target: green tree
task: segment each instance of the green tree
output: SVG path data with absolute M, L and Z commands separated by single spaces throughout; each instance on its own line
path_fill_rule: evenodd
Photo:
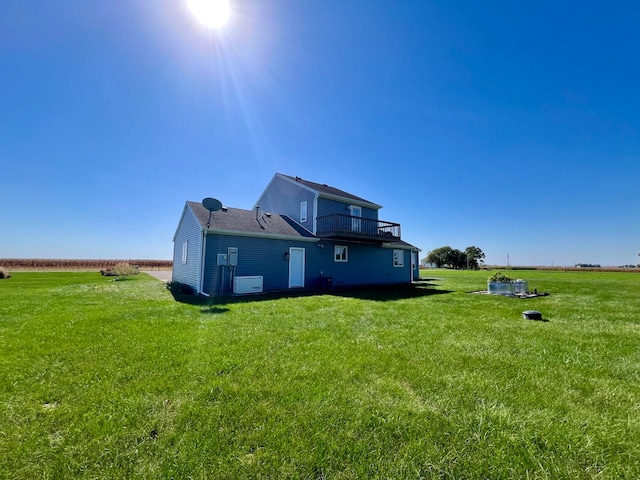
M 449 256 L 452 249 L 450 246 L 444 246 L 435 249 L 429 252 L 425 258 L 426 262 L 430 263 L 435 264 L 437 268 L 440 268 L 448 263 Z
M 477 269 L 484 264 L 484 260 L 485 256 L 484 252 L 478 247 L 474 246 L 470 246 L 465 249 L 464 254 L 466 258 L 466 267 L 470 269 Z
M 464 253 L 457 249 L 454 249 L 448 245 L 431 250 L 425 259 L 428 263 L 432 263 L 436 265 L 436 267 L 440 268 L 444 266 L 449 266 L 457 269 L 464 268 L 466 263 L 466 257 Z
M 464 252 L 449 246 L 443 246 L 430 251 L 424 259 L 426 262 L 434 264 L 439 268 L 446 266 L 457 269 L 463 269 L 465 268 L 476 269 L 483 265 L 485 256 L 484 252 L 479 247 L 473 246 L 467 247 Z
M 464 269 L 466 265 L 466 261 L 467 257 L 463 252 L 457 249 L 452 249 L 449 253 L 447 264 L 451 266 L 452 268 L 457 269 Z

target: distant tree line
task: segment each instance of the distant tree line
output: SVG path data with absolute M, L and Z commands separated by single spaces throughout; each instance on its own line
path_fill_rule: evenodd
M 4 259 L 0 258 L 0 265 L 7 268 L 18 269 L 92 269 L 111 268 L 120 263 L 127 263 L 131 265 L 136 265 L 141 269 L 149 269 L 172 268 L 172 260 L 136 259 L 125 260 L 109 259 L 37 259 L 15 258 L 8 258 Z
M 484 264 L 485 253 L 479 247 L 473 246 L 469 246 L 463 251 L 447 246 L 443 246 L 430 251 L 423 261 L 435 265 L 437 268 L 446 267 L 457 269 L 476 269 L 481 268 Z

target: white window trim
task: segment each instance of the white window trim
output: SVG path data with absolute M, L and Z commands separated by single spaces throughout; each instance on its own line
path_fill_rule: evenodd
M 300 203 L 300 222 L 303 223 L 307 221 L 307 207 L 308 209 L 307 201 L 304 201 Z
M 393 257 L 392 255 L 393 262 L 393 266 L 399 268 L 404 267 L 404 250 L 398 249 L 393 249 Z
M 334 248 L 334 262 L 339 263 L 344 263 L 348 262 L 348 246 L 340 245 L 335 245 Z M 337 248 L 344 249 L 344 259 L 340 258 L 341 259 L 337 258 Z
M 188 241 L 184 241 L 182 247 L 182 256 L 181 260 L 183 265 L 187 264 L 188 256 Z
M 355 205 L 349 205 L 348 207 L 352 216 L 362 217 L 362 207 Z

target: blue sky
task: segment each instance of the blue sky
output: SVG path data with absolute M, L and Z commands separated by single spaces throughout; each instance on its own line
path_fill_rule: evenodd
M 221 32 L 199 25 L 183 0 L 47 0 L 2 0 L 0 8 L 0 257 L 57 258 L 172 258 L 172 238 L 185 201 L 212 196 L 233 207 L 251 208 L 276 171 L 329 184 L 383 205 L 379 218 L 402 224 L 403 239 L 421 248 L 423 257 L 433 248 L 478 246 L 487 254 L 486 263 L 521 265 L 571 265 L 578 262 L 618 265 L 640 262 L 640 36 L 637 25 L 640 9 L 638 2 L 564 1 L 509 2 L 352 0 L 231 0 L 231 19 Z

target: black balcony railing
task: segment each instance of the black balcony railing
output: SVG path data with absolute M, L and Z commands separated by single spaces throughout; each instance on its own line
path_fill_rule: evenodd
M 317 217 L 317 236 L 321 237 L 332 238 L 366 240 L 378 242 L 391 242 L 400 240 L 400 224 L 342 214 L 332 214 L 323 216 Z

